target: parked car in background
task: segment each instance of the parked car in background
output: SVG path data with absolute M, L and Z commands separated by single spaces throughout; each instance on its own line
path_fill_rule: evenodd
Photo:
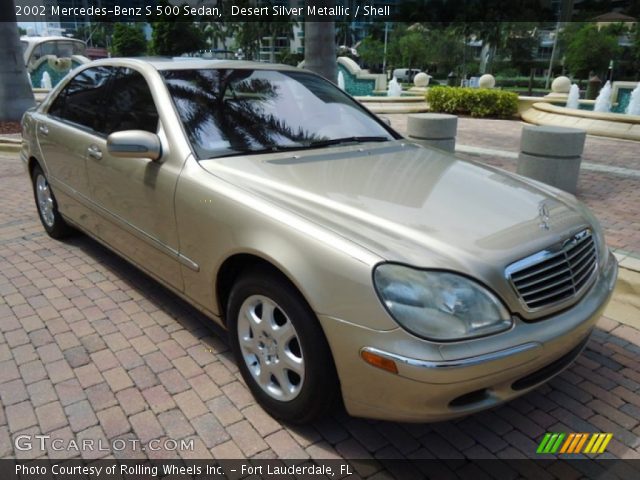
M 446 153 L 410 143 L 336 86 L 313 73 L 290 67 L 247 62 L 188 59 L 108 59 L 85 64 L 63 80 L 38 107 L 24 114 L 22 158 L 29 172 L 40 219 L 50 237 L 60 238 L 76 229 L 89 234 L 179 295 L 226 329 L 243 378 L 260 404 L 275 417 L 303 423 L 322 415 L 340 394 L 349 413 L 358 416 L 406 421 L 435 421 L 473 413 L 508 401 L 539 386 L 569 366 L 582 351 L 611 294 L 618 268 L 594 216 L 574 196 L 504 171 L 456 159 Z
M 419 73 L 421 73 L 421 70 L 417 69 L 399 68 L 401 69 L 393 69 L 393 76 L 400 82 L 408 83 L 412 82 L 415 76 Z
M 87 49 L 85 42 L 76 39 L 59 36 L 21 36 L 20 40 L 23 51 L 23 57 L 32 87 L 49 89 L 54 86 L 75 67 L 90 61 L 90 54 L 96 54 L 98 49 Z
M 20 40 L 23 50 L 23 56 L 25 64 L 29 71 L 34 70 L 42 57 L 53 56 L 60 58 L 69 58 L 75 55 L 86 56 L 86 44 L 81 40 L 59 36 L 47 36 L 43 37 L 35 36 L 21 36 Z

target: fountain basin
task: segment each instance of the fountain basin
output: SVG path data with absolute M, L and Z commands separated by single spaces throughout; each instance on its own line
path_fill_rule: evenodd
M 566 98 L 554 97 L 546 97 L 526 96 L 522 95 L 518 97 L 518 115 L 522 117 L 522 114 L 528 110 L 536 103 L 547 103 L 556 105 L 564 107 L 566 103 Z M 588 109 L 593 109 L 594 100 L 580 100 L 580 104 L 584 106 Z
M 412 113 L 423 113 L 429 110 L 428 105 L 424 96 L 356 96 L 356 100 L 363 104 L 370 111 L 377 114 Z
M 614 113 L 593 112 L 588 110 L 574 109 L 543 102 L 537 102 L 521 114 L 521 118 L 526 122 L 538 125 L 549 125 L 578 128 L 586 130 L 588 134 L 600 136 L 630 140 L 640 141 L 640 115 L 633 115 Z
M 425 91 L 419 92 L 414 91 L 410 90 L 403 90 L 400 97 L 416 97 L 424 99 L 426 93 Z M 375 90 L 368 96 L 377 97 L 388 97 L 388 94 L 386 90 L 384 91 L 379 90 Z M 398 98 L 396 97 L 389 97 L 392 98 Z

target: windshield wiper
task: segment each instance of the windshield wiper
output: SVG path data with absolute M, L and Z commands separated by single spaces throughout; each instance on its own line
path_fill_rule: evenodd
M 274 145 L 261 148 L 254 149 L 238 150 L 230 153 L 226 153 L 215 157 L 216 158 L 222 158 L 238 156 L 251 155 L 269 153 L 275 153 L 287 151 L 303 150 L 311 147 L 307 145 L 288 145 L 284 146 Z
M 332 139 L 315 141 L 308 144 L 308 147 L 312 148 L 344 144 L 354 143 L 377 142 L 381 142 L 390 141 L 393 139 L 385 136 L 350 136 L 352 137 L 347 137 Z
M 320 148 L 333 145 L 350 144 L 354 144 L 368 142 L 378 142 L 391 141 L 391 138 L 383 136 L 353 136 L 343 138 L 323 140 L 313 141 L 305 144 L 291 145 L 272 145 L 261 148 L 254 149 L 240 150 L 217 156 L 214 158 L 222 158 L 247 155 L 251 155 L 269 153 L 273 153 Z

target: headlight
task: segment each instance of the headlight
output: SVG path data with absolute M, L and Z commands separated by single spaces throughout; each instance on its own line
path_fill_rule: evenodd
M 506 330 L 512 325 L 512 320 L 508 312 L 499 299 L 479 284 L 459 275 L 445 272 L 419 270 L 396 264 L 382 264 L 375 269 L 374 274 L 375 287 L 380 297 L 393 318 L 403 327 L 414 334 L 427 339 L 442 341 L 458 340 L 491 334 Z

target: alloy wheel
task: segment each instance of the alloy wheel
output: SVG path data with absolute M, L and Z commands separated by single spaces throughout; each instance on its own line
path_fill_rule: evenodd
M 305 364 L 297 331 L 287 315 L 278 304 L 266 296 L 258 295 L 252 295 L 243 302 L 239 312 L 237 326 L 237 334 L 243 359 L 256 382 L 264 392 L 274 399 L 281 401 L 291 401 L 297 397 L 303 385 L 305 377 Z

